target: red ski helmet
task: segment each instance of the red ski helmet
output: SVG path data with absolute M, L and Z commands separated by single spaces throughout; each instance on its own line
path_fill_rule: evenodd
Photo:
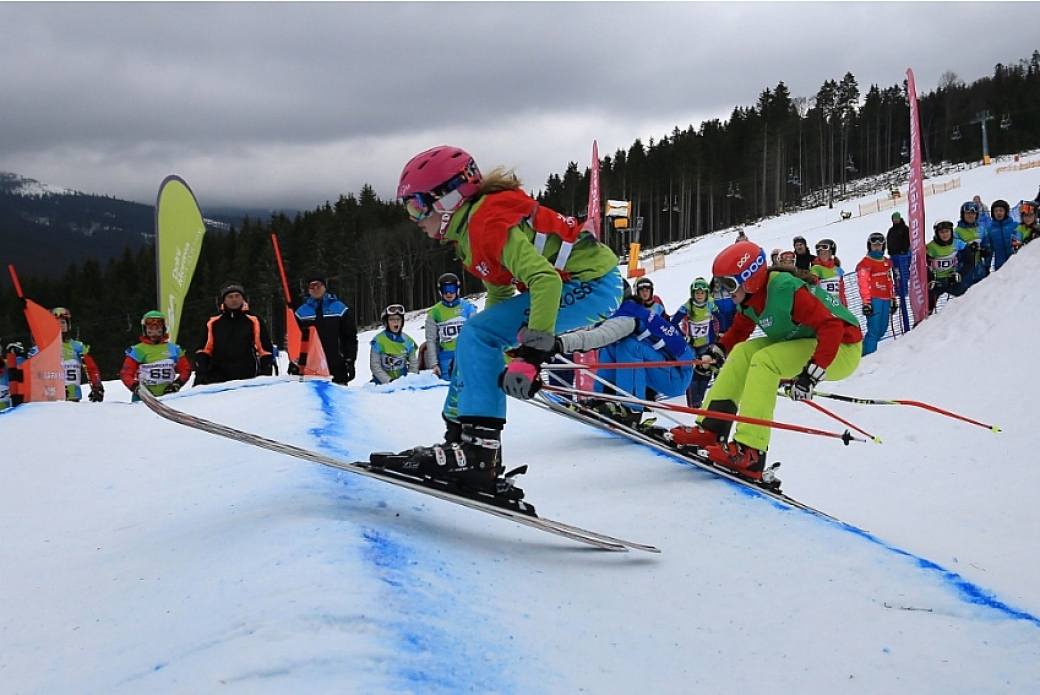
M 767 268 L 768 260 L 764 249 L 753 242 L 746 241 L 735 243 L 725 248 L 715 259 L 712 270 L 714 276 L 718 278 L 723 288 L 731 293 L 742 286 L 749 294 L 759 291 L 765 286 L 768 276 Z
M 403 202 L 413 220 L 418 222 L 434 212 L 452 213 L 468 198 L 474 196 L 478 192 L 482 177 L 474 159 L 465 151 L 460 148 L 451 146 L 437 146 L 415 156 L 407 163 L 402 171 L 397 191 L 397 198 Z

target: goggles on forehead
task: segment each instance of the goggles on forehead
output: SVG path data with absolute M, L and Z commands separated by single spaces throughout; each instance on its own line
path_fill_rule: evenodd
M 388 317 L 396 315 L 404 318 L 405 312 L 404 306 L 400 304 L 394 304 L 390 305 L 386 308 L 386 313 Z
M 709 291 L 709 283 L 705 280 L 698 280 L 693 283 L 692 288 L 694 292 L 702 291 L 707 292 Z
M 778 257 L 778 261 L 782 263 L 792 263 L 796 262 L 796 253 L 792 251 L 782 251 Z
M 1019 209 L 1021 214 L 1036 215 L 1036 207 L 1031 203 L 1022 203 Z

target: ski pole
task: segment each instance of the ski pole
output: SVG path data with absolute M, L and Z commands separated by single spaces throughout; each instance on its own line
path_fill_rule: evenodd
M 593 372 L 590 374 L 593 379 L 607 387 L 608 387 L 637 403 L 648 404 L 649 402 L 635 398 L 633 394 L 628 393 L 618 387 L 607 380 L 600 377 Z M 575 363 L 557 354 L 556 359 L 561 360 L 564 364 L 568 364 L 573 367 L 580 366 Z M 660 413 L 667 419 L 678 425 L 684 424 L 666 413 Z M 549 372 L 549 377 L 555 379 L 562 384 L 565 383 L 562 378 L 555 374 Z M 598 397 L 602 395 L 595 392 L 591 392 L 593 397 Z
M 844 395 L 814 391 L 814 396 L 863 405 L 901 405 L 920 408 L 991 430 L 996 433 L 1002 431 L 998 426 L 981 422 L 923 402 L 913 400 L 891 399 L 873 399 L 853 397 Z
M 814 408 L 824 414 L 869 438 L 876 443 L 882 443 L 880 438 L 868 432 L 846 420 L 812 400 L 804 400 L 802 402 Z
M 692 366 L 706 364 L 707 360 L 696 360 L 684 361 L 674 360 L 672 361 L 634 362 L 604 363 L 602 362 L 584 363 L 554 364 L 545 364 L 541 368 L 552 371 L 584 370 L 611 369 L 626 369 Z
M 800 433 L 842 440 L 846 445 L 853 441 L 864 443 L 869 441 L 855 436 L 847 430 L 843 433 L 839 433 L 770 420 L 756 418 L 671 404 L 662 402 L 650 402 L 622 396 L 617 396 L 568 388 L 545 386 L 544 388 L 550 392 L 612 400 L 623 403 L 632 403 L 653 409 L 684 413 L 741 423 L 757 425 L 778 429 L 782 429 Z

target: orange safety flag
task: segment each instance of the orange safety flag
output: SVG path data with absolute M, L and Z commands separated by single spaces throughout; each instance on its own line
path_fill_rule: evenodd
M 301 374 L 326 377 L 330 376 L 327 359 L 319 338 L 316 327 L 311 326 L 309 330 L 309 338 L 307 342 L 307 356 L 306 365 L 300 368 Z
M 11 384 L 12 396 L 17 394 L 23 396 L 24 402 L 58 401 L 65 400 L 66 392 L 64 375 L 62 369 L 62 344 L 60 324 L 50 311 L 31 300 L 26 300 L 25 313 L 38 352 L 21 365 L 23 380 L 16 390 L 15 383 Z

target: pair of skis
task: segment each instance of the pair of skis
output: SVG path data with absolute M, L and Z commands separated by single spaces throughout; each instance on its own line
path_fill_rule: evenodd
M 710 472 L 737 484 L 750 488 L 785 505 L 805 511 L 832 521 L 841 522 L 833 516 L 790 497 L 779 490 L 779 480 L 774 484 L 757 482 L 743 477 L 728 469 L 720 467 L 698 451 L 685 448 L 681 450 L 675 446 L 642 430 L 628 426 L 585 406 L 579 400 L 569 400 L 542 390 L 531 402 L 543 408 L 571 419 L 618 435 L 655 449 L 685 463 Z M 770 467 L 773 472 L 779 466 L 777 462 Z
M 656 547 L 607 535 L 537 515 L 533 506 L 522 500 L 460 489 L 450 481 L 425 479 L 374 467 L 370 462 L 349 462 L 210 421 L 178 410 L 160 401 L 142 386 L 136 393 L 147 407 L 162 418 L 195 429 L 275 452 L 378 480 L 453 503 L 607 551 L 624 552 L 635 550 L 653 553 L 661 552 Z

